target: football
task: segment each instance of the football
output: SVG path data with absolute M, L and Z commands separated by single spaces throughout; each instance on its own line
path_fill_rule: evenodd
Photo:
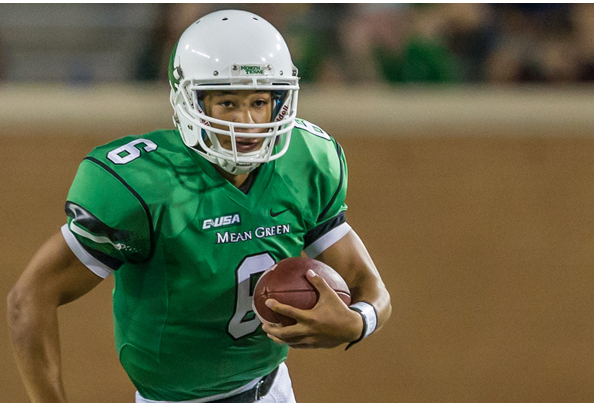
M 253 299 L 253 310 L 261 320 L 286 326 L 296 324 L 294 319 L 275 312 L 265 305 L 266 299 L 274 299 L 281 303 L 305 310 L 309 310 L 315 306 L 319 298 L 319 294 L 315 287 L 307 280 L 306 273 L 310 269 L 325 280 L 328 284 L 338 295 L 346 305 L 350 305 L 351 301 L 349 288 L 344 280 L 334 269 L 322 262 L 313 259 L 300 257 L 291 257 L 282 260 L 267 270 L 259 280 L 255 287 Z

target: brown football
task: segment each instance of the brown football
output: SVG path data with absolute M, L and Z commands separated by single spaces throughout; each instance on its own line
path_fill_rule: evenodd
M 313 259 L 300 257 L 290 257 L 280 261 L 265 272 L 256 285 L 253 298 L 253 308 L 260 319 L 275 323 L 279 323 L 284 326 L 296 324 L 294 319 L 275 312 L 265 305 L 266 299 L 274 299 L 281 303 L 305 310 L 312 309 L 317 303 L 319 296 L 318 290 L 306 279 L 306 272 L 311 269 L 325 280 L 331 288 L 335 291 L 345 304 L 350 305 L 351 301 L 349 288 L 344 280 L 334 269 L 322 262 Z

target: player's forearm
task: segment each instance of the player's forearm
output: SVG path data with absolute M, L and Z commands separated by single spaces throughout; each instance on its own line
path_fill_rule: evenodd
M 66 399 L 61 378 L 61 369 L 59 340 L 57 316 L 57 308 L 39 303 L 35 303 L 29 298 L 14 289 L 8 297 L 8 322 L 16 361 L 28 394 L 32 402 L 64 402 Z
M 390 317 L 392 309 L 391 304 L 391 299 L 389 293 L 381 280 L 369 275 L 362 280 L 357 281 L 355 285 L 351 287 L 351 293 L 352 303 L 361 302 L 367 302 L 374 306 L 377 316 L 377 325 L 374 331 L 379 331 Z
M 357 234 L 352 229 L 347 235 L 323 252 L 316 258 L 329 265 L 339 272 L 348 284 L 351 295 L 351 303 L 366 302 L 374 306 L 377 317 L 376 331 L 380 329 L 390 317 L 391 311 L 391 305 L 390 296 L 374 263 L 367 249 Z

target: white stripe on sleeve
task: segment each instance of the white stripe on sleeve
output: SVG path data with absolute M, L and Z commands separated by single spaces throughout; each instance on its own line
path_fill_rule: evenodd
M 66 223 L 61 227 L 62 234 L 67 244 L 79 260 L 90 270 L 98 276 L 102 278 L 105 278 L 115 271 L 89 254 L 83 247 L 75 237 Z
M 121 245 L 113 243 L 109 238 L 101 236 L 96 236 L 90 233 L 79 227 L 76 224 L 72 223 L 70 225 L 70 231 L 90 240 L 98 243 L 103 244 L 108 243 L 118 250 L 121 250 Z
M 328 232 L 320 237 L 315 241 L 303 250 L 309 258 L 315 258 L 328 248 L 337 242 L 342 238 L 352 229 L 350 225 L 345 222 L 336 227 L 332 229 Z

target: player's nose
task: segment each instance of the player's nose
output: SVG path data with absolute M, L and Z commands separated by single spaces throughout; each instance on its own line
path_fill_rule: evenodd
M 242 123 L 250 124 L 255 122 L 253 119 L 250 109 L 246 107 L 239 109 L 238 113 L 236 114 L 236 118 L 235 122 Z
M 256 123 L 249 108 L 242 109 L 236 114 L 234 122 L 237 123 L 251 124 Z M 252 132 L 257 132 L 260 131 L 256 128 L 243 128 L 239 126 L 235 126 L 235 131 L 247 133 Z

